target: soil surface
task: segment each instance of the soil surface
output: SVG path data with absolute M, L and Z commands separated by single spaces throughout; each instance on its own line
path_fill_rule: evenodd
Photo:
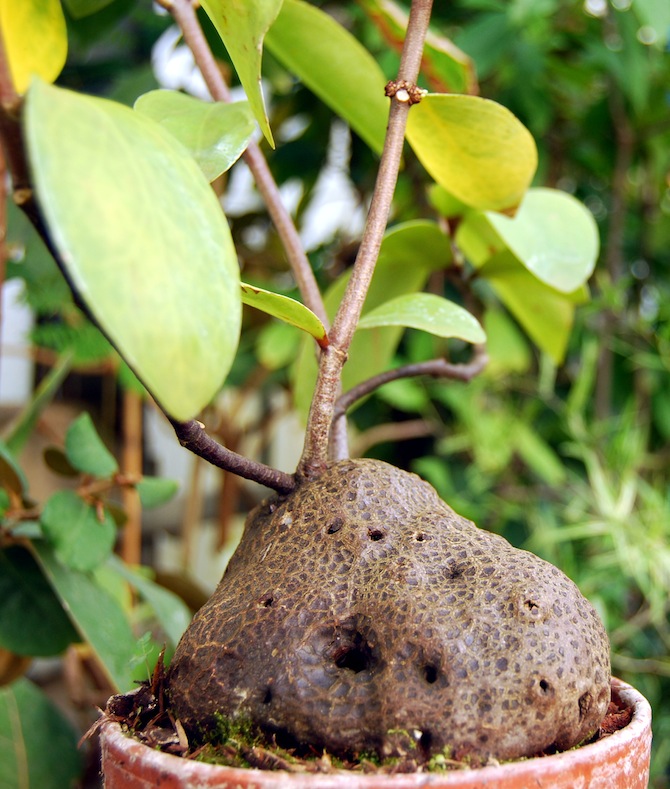
M 362 753 L 353 758 L 343 760 L 332 756 L 326 752 L 287 750 L 266 739 L 251 726 L 227 723 L 223 720 L 214 735 L 219 740 L 204 744 L 191 745 L 183 728 L 169 709 L 165 691 L 165 672 L 161 658 L 156 668 L 152 679 L 128 694 L 116 695 L 109 699 L 104 714 L 90 731 L 96 730 L 105 719 L 119 722 L 125 731 L 150 747 L 185 758 L 234 767 L 248 767 L 269 770 L 283 770 L 294 773 L 327 773 L 349 770 L 356 772 L 388 774 L 466 769 L 497 764 L 497 760 L 457 759 L 444 754 L 435 756 L 428 762 L 423 761 L 410 746 L 405 755 L 380 761 L 374 754 Z M 600 728 L 590 743 L 606 737 L 628 725 L 632 717 L 633 708 L 625 705 L 617 698 L 613 698 Z M 553 749 L 533 756 L 547 756 L 557 752 Z

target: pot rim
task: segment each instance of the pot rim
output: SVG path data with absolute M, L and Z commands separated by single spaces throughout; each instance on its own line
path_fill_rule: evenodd
M 519 777 L 534 770 L 540 761 L 544 780 L 562 773 L 568 764 L 588 764 L 601 759 L 627 753 L 636 740 L 638 749 L 651 750 L 651 707 L 645 697 L 630 685 L 612 676 L 612 695 L 625 705 L 633 708 L 632 718 L 625 727 L 592 743 L 553 755 L 518 760 L 494 766 L 440 773 L 382 774 L 362 774 L 344 770 L 332 773 L 290 773 L 283 771 L 267 771 L 254 768 L 229 767 L 193 761 L 151 748 L 123 732 L 118 722 L 105 721 L 101 728 L 103 763 L 107 752 L 122 753 L 128 761 L 143 760 L 147 768 L 162 772 L 178 771 L 184 779 L 202 780 L 206 775 L 214 778 L 214 771 L 225 772 L 227 781 L 234 783 L 237 778 L 244 786 L 252 774 L 255 786 L 308 786 L 318 778 L 325 782 L 321 786 L 336 787 L 390 787 L 397 788 L 456 783 L 464 772 L 476 778 L 480 787 L 505 777 Z

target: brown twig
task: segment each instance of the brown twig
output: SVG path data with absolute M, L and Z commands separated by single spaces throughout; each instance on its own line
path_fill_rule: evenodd
M 407 365 L 383 372 L 362 382 L 345 393 L 336 401 L 333 419 L 334 421 L 344 416 L 349 408 L 358 400 L 374 391 L 386 383 L 404 378 L 426 376 L 464 381 L 469 381 L 480 373 L 486 366 L 488 362 L 488 356 L 484 346 L 477 345 L 472 358 L 468 363 L 454 364 L 442 358 Z
M 321 353 L 318 378 L 309 414 L 303 453 L 297 473 L 309 477 L 319 474 L 326 464 L 334 410 L 341 379 L 341 373 L 361 312 L 378 257 L 390 210 L 401 161 L 409 104 L 408 99 L 399 93 L 392 98 L 384 146 L 368 216 L 361 243 L 348 286 L 329 333 L 331 345 Z M 431 14 L 432 0 L 413 0 L 397 81 L 413 85 L 418 77 L 424 42 Z
M 181 445 L 216 466 L 263 485 L 283 494 L 289 493 L 296 488 L 296 481 L 294 476 L 249 459 L 229 450 L 217 442 L 206 433 L 202 424 L 194 419 L 188 422 L 179 422 L 170 420 Z
M 316 314 L 327 329 L 329 323 L 322 297 L 311 267 L 292 219 L 282 202 L 279 190 L 260 148 L 255 142 L 251 142 L 242 157 L 252 173 L 279 235 L 301 294 L 306 306 Z M 191 0 L 161 0 L 161 4 L 169 10 L 182 32 L 183 38 L 193 55 L 212 97 L 217 101 L 230 102 L 231 98 L 230 92 L 204 35 Z

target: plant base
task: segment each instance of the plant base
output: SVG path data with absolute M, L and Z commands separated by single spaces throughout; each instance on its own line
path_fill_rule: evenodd
M 408 789 L 412 787 L 448 787 L 500 789 L 572 789 L 577 786 L 592 789 L 644 789 L 648 786 L 651 742 L 651 709 L 645 698 L 635 689 L 619 680 L 612 679 L 612 696 L 624 706 L 632 708 L 632 718 L 625 727 L 586 746 L 558 754 L 472 770 L 467 769 L 441 773 L 417 773 L 401 775 L 362 775 L 351 772 L 304 774 L 221 767 L 181 758 L 152 749 L 123 733 L 118 723 L 108 722 L 102 726 L 102 768 L 105 789 L 206 789 L 213 786 L 222 789 L 349 789 Z

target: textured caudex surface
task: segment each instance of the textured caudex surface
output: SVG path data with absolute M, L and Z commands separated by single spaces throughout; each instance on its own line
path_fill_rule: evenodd
M 597 614 L 571 581 L 556 568 L 455 514 L 425 481 L 377 460 L 348 460 L 333 464 L 315 481 L 305 483 L 289 496 L 270 499 L 249 515 L 242 541 L 213 597 L 197 615 L 176 651 L 168 677 L 173 709 L 191 735 L 197 736 L 221 714 L 249 719 L 282 742 L 323 747 L 336 754 L 374 750 L 383 756 L 404 753 L 411 747 L 424 759 L 448 747 L 455 756 L 472 755 L 505 759 L 578 744 L 597 730 L 610 699 L 609 644 Z

